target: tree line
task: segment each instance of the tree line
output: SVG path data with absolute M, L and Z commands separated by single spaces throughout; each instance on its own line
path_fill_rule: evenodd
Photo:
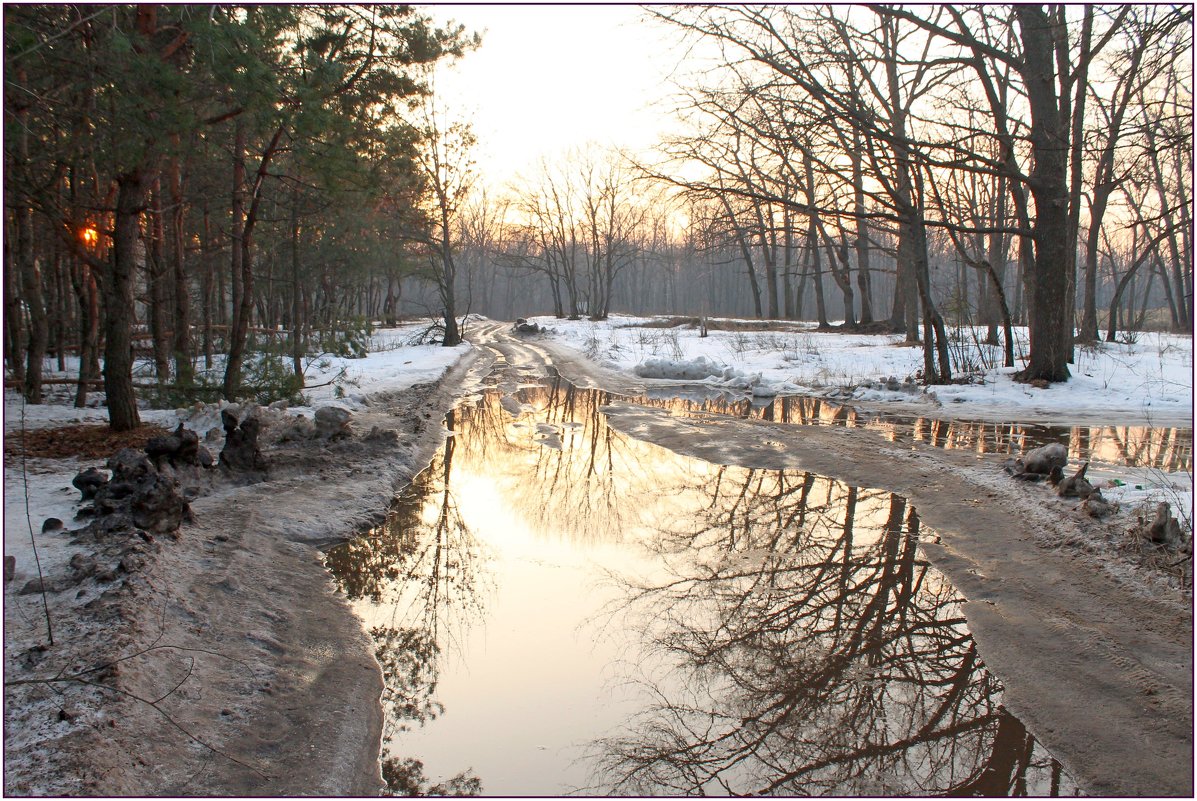
M 193 389 L 196 358 L 223 355 L 222 395 L 231 399 L 242 394 L 250 335 L 282 327 L 297 366 L 319 328 L 340 321 L 362 293 L 383 293 L 392 303 L 399 271 L 428 268 L 422 243 L 435 215 L 423 162 L 429 141 L 418 112 L 432 66 L 478 45 L 460 26 L 438 28 L 426 17 L 404 6 L 251 6 L 149 5 L 18 5 L 5 8 L 5 224 L 5 362 L 30 402 L 40 402 L 44 356 L 77 349 L 80 359 L 79 404 L 92 383 L 101 378 L 113 428 L 128 429 L 139 424 L 132 374 L 135 334 L 147 334 L 158 382 Z
M 6 6 L 4 351 L 7 369 L 31 403 L 40 401 L 45 357 L 79 354 L 78 403 L 102 383 L 115 427 L 137 425 L 133 355 L 149 355 L 157 386 L 243 397 L 266 368 L 284 359 L 301 385 L 305 359 L 368 320 L 392 321 L 402 312 L 439 316 L 445 345 L 459 341 L 467 314 L 606 318 L 611 312 L 744 315 L 817 321 L 820 327 L 898 333 L 923 346 L 926 381 L 952 380 L 948 326 L 977 324 L 1015 365 L 1013 326 L 1027 325 L 1031 341 L 1022 380 L 1066 381 L 1075 343 L 1139 325 L 1158 307 L 1171 330 L 1192 331 L 1192 15 L 1188 6 L 789 6 L 652 8 L 705 63 L 679 84 L 680 125 L 652 159 L 587 148 L 551 160 L 504 192 L 483 188 L 470 157 L 474 134 L 433 90 L 434 67 L 479 45 L 479 39 L 401 6 Z M 223 371 L 219 386 L 198 386 L 201 372 Z
M 846 325 L 875 323 L 924 343 L 924 373 L 932 381 L 951 380 L 942 299 L 936 299 L 929 271 L 934 251 L 946 243 L 974 274 L 984 323 L 1010 332 L 1012 302 L 1006 274 L 1013 262 L 1024 298 L 1031 347 L 1022 380 L 1066 380 L 1074 342 L 1097 340 L 1097 284 L 1102 261 L 1133 251 L 1116 282 L 1121 287 L 1145 264 L 1161 276 L 1174 329 L 1192 331 L 1191 190 L 1191 10 L 1185 7 L 1022 5 L 910 9 L 886 6 L 663 9 L 655 13 L 694 39 L 718 45 L 722 63 L 708 78 L 689 87 L 686 114 L 706 124 L 666 145 L 674 163 L 698 161 L 708 169 L 705 177 L 681 180 L 666 165 L 653 171 L 713 208 L 745 251 L 746 271 L 763 273 L 768 316 L 778 316 L 795 292 L 778 266 L 804 258 L 811 270 L 828 272 L 843 298 Z M 876 253 L 892 253 L 895 278 L 888 319 L 878 312 L 870 287 Z
M 981 324 L 991 345 L 1002 345 L 1006 366 L 1015 366 L 1015 324 L 1029 327 L 1030 349 L 1021 380 L 1066 381 L 1075 343 L 1096 342 L 1102 316 L 1111 342 L 1119 329 L 1143 325 L 1151 307 L 1164 310 L 1163 324 L 1175 331 L 1192 331 L 1192 15 L 1188 7 L 1016 6 L 927 8 L 833 6 L 654 9 L 650 13 L 682 32 L 689 53 L 704 44 L 718 54 L 681 85 L 682 132 L 662 142 L 657 160 L 632 159 L 589 152 L 567 154 L 474 215 L 473 235 L 461 244 L 475 268 L 460 284 L 478 311 L 520 314 L 512 299 L 558 316 L 603 318 L 612 307 L 638 312 L 750 314 L 765 318 L 841 320 L 848 330 L 899 332 L 924 347 L 924 375 L 930 383 L 953 380 L 948 324 Z

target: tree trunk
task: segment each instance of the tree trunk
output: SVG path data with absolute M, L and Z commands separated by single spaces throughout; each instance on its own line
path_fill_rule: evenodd
M 203 206 L 203 214 L 201 252 L 201 288 L 202 304 L 201 309 L 202 341 L 205 369 L 211 369 L 214 361 L 213 322 L 216 314 L 215 304 L 222 302 L 222 298 L 216 294 L 215 265 L 211 252 L 211 227 L 208 207 L 206 201 Z
M 14 253 L 16 237 L 12 233 L 12 227 L 15 223 L 15 212 L 6 222 L 9 230 L 4 242 L 4 355 L 10 371 L 14 378 L 23 385 L 25 376 L 24 357 L 24 338 L 23 313 L 21 305 L 20 278 L 18 260 Z
M 140 215 L 145 208 L 148 188 L 147 176 L 140 170 L 118 176 L 111 269 L 102 284 L 105 302 L 105 352 L 103 375 L 111 428 L 117 431 L 131 430 L 140 424 L 132 378 L 132 317 L 134 309 L 134 278 L 136 267 L 136 250 L 140 233 Z
M 854 142 L 857 146 L 852 154 L 853 169 L 854 203 L 856 218 L 856 234 L 855 249 L 857 260 L 857 283 L 860 293 L 860 322 L 863 327 L 874 322 L 871 293 L 870 252 L 870 239 L 864 190 L 862 155 L 863 148 L 859 130 L 854 128 Z
M 226 338 L 228 353 L 222 387 L 222 392 L 225 400 L 234 401 L 241 377 L 241 365 L 245 333 L 241 325 L 243 305 L 248 315 L 248 303 L 243 282 L 245 273 L 243 266 L 245 229 L 246 225 L 244 204 L 246 132 L 244 120 L 237 119 L 234 135 L 232 190 L 232 235 L 230 265 L 230 284 L 232 307 L 232 316 Z
M 48 327 L 40 268 L 34 252 L 33 211 L 25 201 L 19 201 L 14 211 L 16 232 L 16 267 L 20 278 L 21 296 L 28 310 L 29 321 L 23 391 L 27 403 L 38 404 L 42 403 L 42 370 L 48 339 Z M 17 154 L 22 163 L 29 163 L 29 133 L 26 121 L 27 112 L 22 110 L 18 113 Z
M 43 366 L 49 337 L 48 324 L 40 265 L 34 254 L 33 214 L 29 208 L 17 208 L 16 213 L 17 243 L 17 257 L 21 279 L 21 294 L 28 310 L 29 320 L 26 360 L 23 390 L 26 402 L 39 405 L 42 401 L 42 388 Z
M 1027 278 L 1030 342 L 1029 364 L 1015 376 L 1020 381 L 1044 380 L 1054 382 L 1066 381 L 1070 375 L 1068 364 L 1072 348 L 1072 331 L 1067 314 L 1061 312 L 1073 301 L 1068 296 L 1068 202 L 1067 169 L 1069 132 L 1067 123 L 1061 124 L 1059 102 L 1056 92 L 1053 44 L 1048 17 L 1040 6 L 1016 5 L 1014 11 L 1019 23 L 1024 52 L 1021 65 L 1031 113 L 1030 137 L 1033 165 L 1029 182 L 1036 209 L 1033 232 L 1034 262 Z
M 1145 52 L 1148 37 L 1144 37 L 1133 50 L 1127 72 L 1120 78 L 1121 92 L 1116 92 L 1115 106 L 1109 116 L 1106 142 L 1101 152 L 1096 166 L 1090 211 L 1089 229 L 1086 240 L 1084 270 L 1084 288 L 1081 321 L 1076 335 L 1079 342 L 1097 342 L 1099 335 L 1096 308 L 1099 257 L 1098 248 L 1102 224 L 1109 199 L 1117 185 L 1113 174 L 1115 154 L 1126 112 L 1129 106 L 1142 58 Z M 1086 18 L 1092 13 L 1087 5 Z
M 78 273 L 78 281 L 75 288 L 80 310 L 79 324 L 80 340 L 80 359 L 79 376 L 80 382 L 76 391 L 75 406 L 80 409 L 86 407 L 88 380 L 101 378 L 101 371 L 98 358 L 100 314 L 99 293 L 94 272 L 88 264 L 80 262 Z
M 820 248 L 815 231 L 815 223 L 812 217 L 808 237 L 808 243 L 810 258 L 809 263 L 815 294 L 817 325 L 820 329 L 829 328 L 829 322 L 827 317 L 826 304 L 822 280 L 822 274 Z
M 794 285 L 794 272 L 793 213 L 788 205 L 783 208 L 783 291 L 784 301 L 783 305 L 785 320 L 797 320 L 801 309 L 795 306 L 797 296 Z
M 186 269 L 185 246 L 185 225 L 183 179 L 177 157 L 170 159 L 168 180 L 171 202 L 171 209 L 169 217 L 169 242 L 170 262 L 173 281 L 173 336 L 176 383 L 181 386 L 188 386 L 194 381 L 192 338 L 190 328 L 190 288 Z
M 53 291 L 53 312 L 51 316 L 54 322 L 52 330 L 53 347 L 57 362 L 58 372 L 66 372 L 65 354 L 66 340 L 66 330 L 71 322 L 72 315 L 67 301 L 65 285 L 67 280 L 63 274 L 66 261 L 63 257 L 57 237 L 50 237 Z
M 168 305 L 166 289 L 166 261 L 164 249 L 165 231 L 161 190 L 161 179 L 155 181 L 151 191 L 151 201 L 149 210 L 150 224 L 150 239 L 147 249 L 146 268 L 149 299 L 149 318 L 156 377 L 162 385 L 170 382 L 170 355 L 172 348 L 166 328 Z
M 299 221 L 299 206 L 300 194 L 297 182 L 292 198 L 290 226 L 291 230 L 291 323 L 290 346 L 294 372 L 301 388 L 304 384 L 304 375 L 302 361 L 304 355 L 303 336 L 301 317 L 302 306 L 300 293 L 301 235 Z M 388 324 L 394 325 L 394 304 L 391 284 L 393 279 L 388 274 L 388 290 L 386 311 Z
M 239 242 L 235 243 L 234 250 L 240 250 L 240 302 L 235 304 L 225 375 L 222 385 L 222 394 L 228 400 L 233 400 L 240 387 L 244 354 L 254 303 L 253 233 L 258 217 L 262 195 L 262 189 L 270 162 L 277 150 L 285 129 L 281 124 L 264 150 L 250 191 L 250 205 L 240 229 Z M 239 188 L 241 184 L 235 182 L 239 172 L 244 177 L 244 130 L 239 123 L 237 133 L 237 142 L 234 173 L 235 187 Z M 235 209 L 240 198 L 240 193 L 234 189 Z M 235 168 L 240 163 L 240 170 Z
M 766 307 L 768 319 L 778 319 L 778 280 L 775 250 L 770 243 L 765 231 L 761 232 L 762 253 L 765 265 L 767 302 Z
M 1008 241 L 1004 232 L 996 231 L 989 235 L 988 252 L 985 266 L 986 282 L 982 284 L 988 289 L 982 294 L 981 321 L 988 327 L 986 344 L 997 345 L 997 329 L 999 324 L 1004 326 L 1006 339 L 1007 367 L 1013 367 L 1013 343 L 1009 334 L 1011 327 L 1011 313 L 1005 294 L 1005 281 Z M 1005 176 L 999 176 L 994 196 L 991 223 L 996 228 L 1006 225 L 1007 180 Z
M 1076 93 L 1075 103 L 1071 101 L 1067 92 L 1062 89 L 1060 95 L 1060 126 L 1071 125 L 1069 161 L 1070 169 L 1065 251 L 1066 263 L 1066 291 L 1067 303 L 1065 307 L 1066 325 L 1069 337 L 1067 363 L 1074 363 L 1073 344 L 1077 302 L 1076 292 L 1077 270 L 1077 251 L 1083 178 L 1084 121 L 1088 84 L 1088 65 L 1090 60 L 1093 19 L 1093 5 L 1084 5 L 1078 68 L 1073 77 Z M 1058 69 L 1062 79 L 1068 75 L 1068 47 L 1064 5 L 1055 6 L 1056 49 Z

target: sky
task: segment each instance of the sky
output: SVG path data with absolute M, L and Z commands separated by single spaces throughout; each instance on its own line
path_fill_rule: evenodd
M 436 93 L 444 99 L 450 113 L 472 121 L 478 141 L 475 158 L 486 185 L 499 188 L 523 175 L 531 178 L 541 157 L 552 159 L 570 149 L 592 143 L 642 150 L 651 147 L 673 123 L 670 77 L 678 61 L 677 33 L 661 22 L 649 19 L 640 6 L 622 5 L 563 6 L 557 5 L 442 5 L 423 8 L 437 23 L 452 20 L 482 34 L 482 46 L 437 76 Z

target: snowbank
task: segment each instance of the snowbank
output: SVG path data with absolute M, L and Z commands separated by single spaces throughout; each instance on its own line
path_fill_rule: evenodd
M 324 356 L 310 362 L 303 394 L 309 405 L 286 408 L 286 414 L 313 416 L 317 407 L 334 403 L 355 411 L 363 408 L 368 394 L 404 390 L 416 384 L 434 382 L 471 349 L 467 343 L 450 349 L 435 345 L 406 345 L 427 323 L 413 323 L 374 332 L 369 352 L 365 359 Z M 6 457 L 4 464 L 4 554 L 17 557 L 18 578 L 25 576 L 35 563 L 29 528 L 38 536 L 38 553 L 44 569 L 59 566 L 71 555 L 62 538 L 41 538 L 41 523 L 48 517 L 58 517 L 69 530 L 83 525 L 73 518 L 80 505 L 80 493 L 70 484 L 77 472 L 104 460 L 90 460 L 85 464 L 75 459 L 60 460 L 30 459 L 26 462 Z M 73 392 L 56 386 L 49 403 L 29 406 L 15 390 L 5 390 L 4 432 L 30 428 L 107 423 L 102 393 L 91 393 L 89 408 L 73 408 Z M 240 406 L 223 401 L 196 404 L 180 409 L 141 409 L 142 422 L 154 422 L 171 429 L 180 422 L 203 437 L 210 429 L 219 427 L 221 410 Z M 77 366 L 68 361 L 66 374 L 48 370 L 46 376 L 77 376 Z M 153 368 L 142 362 L 136 370 L 148 373 Z
M 634 374 L 642 378 L 673 381 L 702 382 L 716 387 L 743 390 L 759 397 L 771 397 L 782 394 L 794 394 L 800 389 L 788 382 L 774 382 L 764 381 L 761 372 L 749 373 L 730 366 L 721 366 L 709 360 L 703 355 L 690 360 L 683 361 L 660 358 L 650 358 L 632 368 Z
M 1002 368 L 1000 348 L 983 344 L 984 330 L 962 329 L 953 337 L 953 369 L 970 382 L 925 388 L 913 378 L 922 373 L 922 346 L 905 344 L 901 335 L 875 335 L 816 331 L 810 323 L 774 322 L 762 331 L 762 321 L 712 319 L 708 337 L 701 336 L 699 329 L 667 318 L 614 315 L 607 321 L 536 319 L 550 338 L 573 348 L 607 368 L 653 380 L 720 382 L 728 369 L 744 381 L 724 385 L 762 395 L 771 387 L 779 394 L 804 394 L 857 402 L 916 404 L 933 416 L 977 419 L 1067 422 L 1081 420 L 1140 425 L 1192 426 L 1193 412 L 1193 341 L 1187 336 L 1145 332 L 1120 341 L 1077 349 L 1071 380 L 1042 389 L 1015 382 L 1012 375 L 1022 366 L 1027 348 L 1027 329 L 1015 329 L 1018 367 Z M 695 379 L 686 376 L 708 371 Z M 748 380 L 759 373 L 759 383 Z

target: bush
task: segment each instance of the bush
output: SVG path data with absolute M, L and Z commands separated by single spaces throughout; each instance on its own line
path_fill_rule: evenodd
M 318 352 L 345 358 L 366 358 L 369 350 L 369 341 L 374 329 L 371 321 L 364 317 L 355 317 L 343 322 L 337 327 L 312 330 L 313 344 Z

